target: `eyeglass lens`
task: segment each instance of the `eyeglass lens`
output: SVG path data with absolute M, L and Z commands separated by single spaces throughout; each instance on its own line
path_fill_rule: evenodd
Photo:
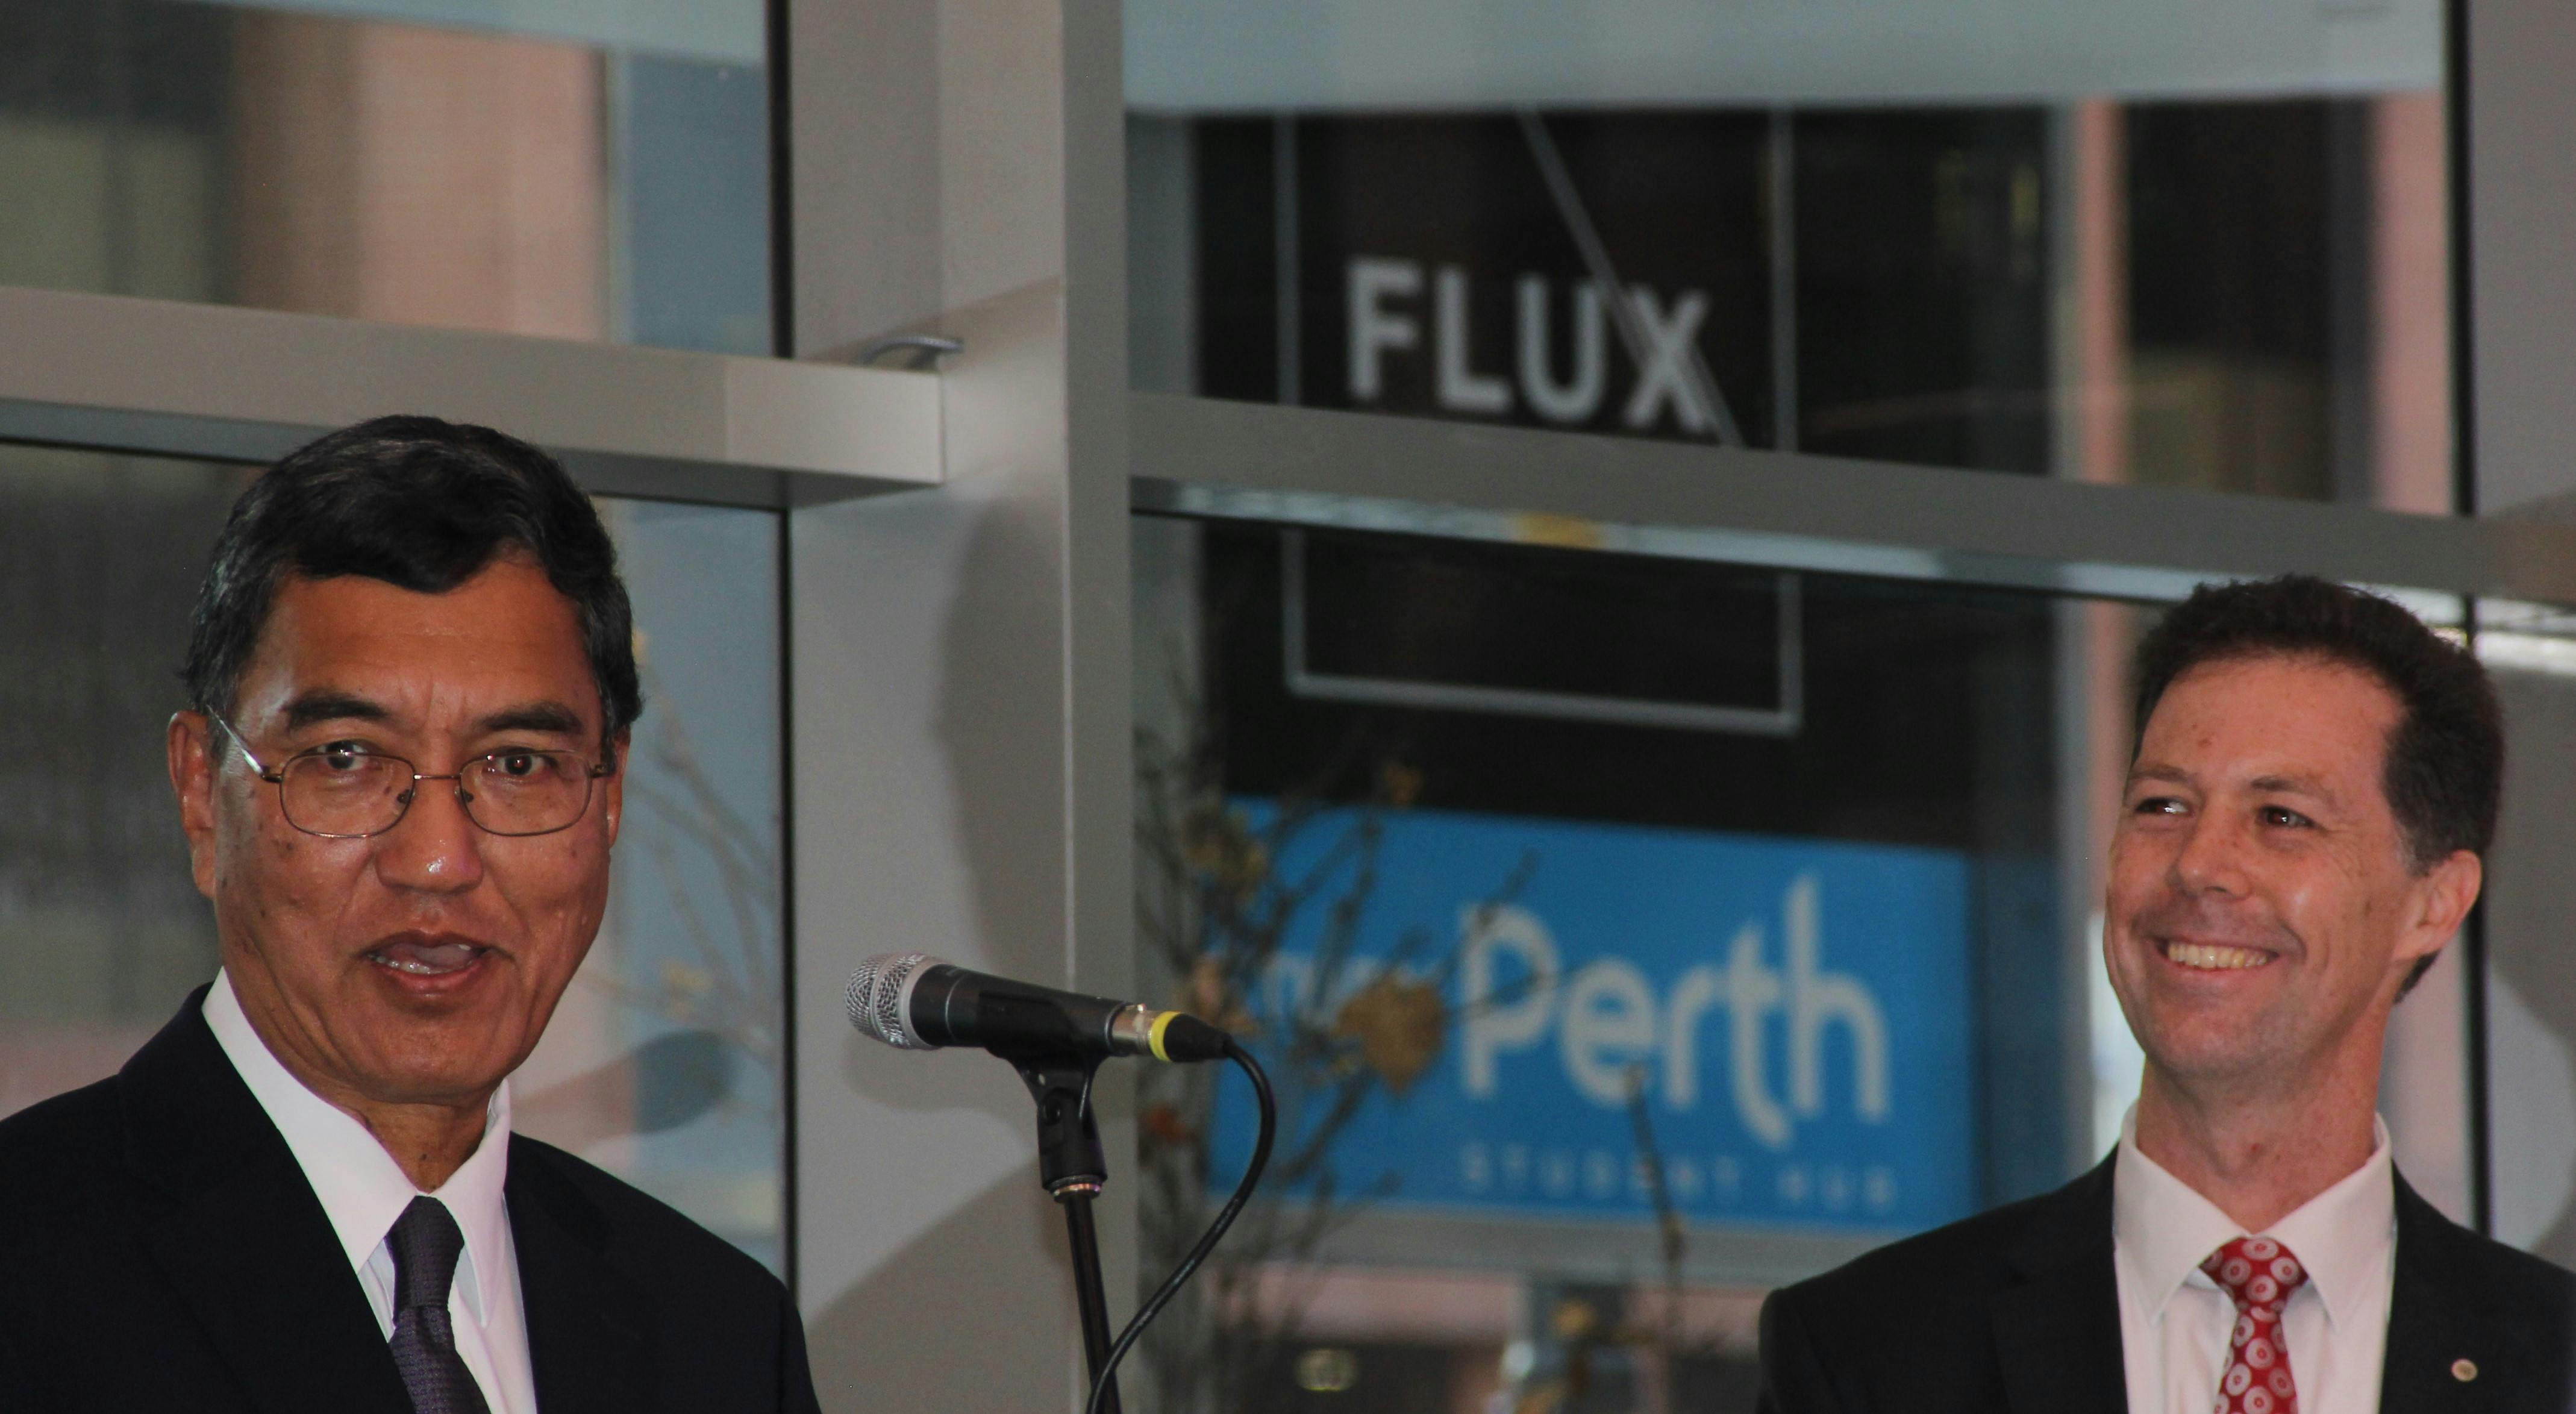
M 400 758 L 365 752 L 324 750 L 295 757 L 282 769 L 281 800 L 289 823 L 309 833 L 337 836 L 373 835 L 393 828 L 405 815 L 416 793 L 415 766 Z M 579 818 L 586 807 L 592 780 L 586 761 L 571 752 L 524 750 L 499 753 L 468 762 L 454 787 L 443 781 L 424 782 L 432 788 L 459 789 L 464 810 L 476 825 L 494 835 L 537 835 L 566 828 Z

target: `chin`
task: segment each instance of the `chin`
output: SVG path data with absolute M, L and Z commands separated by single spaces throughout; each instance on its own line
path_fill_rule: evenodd
M 467 1102 L 492 1090 L 514 1067 L 478 1049 L 470 1053 L 446 1048 L 387 1058 L 370 1079 L 374 1097 L 387 1102 L 449 1104 Z
M 2278 1047 L 2249 1044 L 2246 1038 L 2249 1025 L 2223 1027 L 2176 1026 L 2140 1040 L 2150 1064 L 2172 1078 L 2189 1081 L 2227 1081 L 2279 1070 L 2285 1063 Z

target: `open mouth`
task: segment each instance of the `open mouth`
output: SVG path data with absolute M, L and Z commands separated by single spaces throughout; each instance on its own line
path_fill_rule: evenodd
M 2185 968 L 2202 971 L 2246 970 L 2262 966 L 2274 960 L 2274 954 L 2260 950 L 2220 944 L 2198 943 L 2174 940 L 2161 940 L 2157 946 L 2166 959 Z
M 406 934 L 385 941 L 365 955 L 370 963 L 407 976 L 429 978 L 450 976 L 469 970 L 490 948 L 455 936 L 434 936 Z

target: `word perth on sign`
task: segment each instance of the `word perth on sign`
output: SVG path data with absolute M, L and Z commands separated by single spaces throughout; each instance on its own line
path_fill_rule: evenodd
M 1729 943 L 1723 968 L 1700 962 L 1683 969 L 1661 999 L 1644 970 L 1624 957 L 1598 957 L 1562 983 L 1558 949 L 1546 924 L 1527 909 L 1512 905 L 1468 910 L 1463 956 L 1461 1054 L 1465 1092 L 1478 1100 L 1498 1097 L 1501 1055 L 1539 1046 L 1553 1030 L 1566 1080 L 1596 1106 L 1623 1107 L 1630 1102 L 1633 1066 L 1653 1065 L 1665 1109 L 1687 1114 L 1699 1108 L 1703 1019 L 1722 1007 L 1733 1118 L 1766 1149 L 1787 1150 L 1794 1140 L 1793 1116 L 1811 1119 L 1826 1113 L 1824 1050 L 1829 1025 L 1845 1029 L 1851 1050 L 1852 1110 L 1863 1122 L 1884 1122 L 1889 1108 L 1887 1022 L 1871 988 L 1854 976 L 1819 971 L 1818 882 L 1812 873 L 1795 877 L 1784 900 L 1786 967 L 1766 965 L 1763 924 L 1747 920 Z M 1785 1104 L 1767 1077 L 1765 1024 L 1775 1011 L 1787 1021 L 1790 1085 Z M 1517 972 L 1515 985 L 1498 979 Z
M 1455 939 L 1449 1043 L 1439 1063 L 1400 1096 L 1373 1092 L 1334 1143 L 1335 1182 L 1346 1192 L 1383 1184 L 1393 1205 L 1646 1221 L 1653 1211 L 1630 1109 L 1641 1092 L 1671 1197 L 1692 1222 L 1876 1230 L 1932 1226 L 1975 1206 L 1967 860 L 1953 851 L 1410 811 L 1385 821 L 1368 916 L 1351 958 L 1318 977 L 1319 916 L 1289 934 L 1255 1008 L 1276 1015 L 1321 998 L 1329 1007 L 1375 980 L 1396 940 L 1409 932 Z M 1279 867 L 1291 877 L 1320 863 L 1329 823 L 1282 851 Z M 1219 1121 L 1220 1150 L 1249 1141 L 1249 1099 L 1231 1093 Z M 1527 859 L 1536 867 L 1509 901 L 1483 897 Z
M 1598 284 L 1583 280 L 1566 287 L 1537 274 L 1521 274 L 1514 283 L 1514 361 L 1509 374 L 1475 368 L 1471 276 L 1461 267 L 1442 264 L 1430 272 L 1429 346 L 1424 331 L 1425 267 L 1418 261 L 1361 254 L 1347 265 L 1348 394 L 1354 404 L 1368 406 L 1385 401 L 1388 363 L 1399 356 L 1432 359 L 1432 400 L 1444 411 L 1495 417 L 1513 413 L 1516 401 L 1550 424 L 1588 424 L 1600 413 L 1609 394 L 1612 342 L 1634 373 L 1619 414 L 1623 425 L 1638 432 L 1654 429 L 1669 414 L 1687 434 L 1706 435 L 1718 428 L 1718 417 L 1692 375 L 1697 338 L 1709 308 L 1704 292 L 1687 290 L 1669 302 L 1649 286 L 1633 285 L 1625 293 L 1639 347 L 1634 355 L 1609 337 L 1614 320 Z M 1552 356 L 1552 322 L 1560 313 L 1570 320 L 1571 363 L 1561 375 Z

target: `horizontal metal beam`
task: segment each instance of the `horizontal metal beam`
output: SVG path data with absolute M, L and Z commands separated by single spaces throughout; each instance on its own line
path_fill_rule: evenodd
M 268 460 L 317 433 L 385 413 L 418 412 L 497 427 L 554 450 L 584 483 L 599 491 L 746 505 L 789 506 L 938 484 L 942 465 L 941 384 L 934 374 L 442 329 L 79 293 L 0 287 L 0 439 L 252 462 Z
M 2449 594 L 2576 604 L 2576 527 L 2526 520 L 2431 517 L 2292 500 L 1877 463 L 1852 459 L 1135 393 L 1129 422 L 1134 507 L 1143 511 L 1477 538 L 1914 579 L 1938 579 L 2143 600 L 2172 600 L 2205 579 L 2305 572 L 2347 582 Z
M 1547 1273 L 1573 1279 L 1632 1285 L 1663 1269 L 1662 1235 L 1653 1221 L 1543 1218 L 1525 1215 L 1479 1216 L 1381 1202 L 1364 1206 L 1338 1220 L 1311 1256 L 1322 1263 Z M 1774 1287 L 1835 1267 L 1908 1234 L 1898 1230 L 1845 1231 L 1693 1223 L 1687 1229 L 1681 1273 L 1687 1281 L 1710 1285 Z

